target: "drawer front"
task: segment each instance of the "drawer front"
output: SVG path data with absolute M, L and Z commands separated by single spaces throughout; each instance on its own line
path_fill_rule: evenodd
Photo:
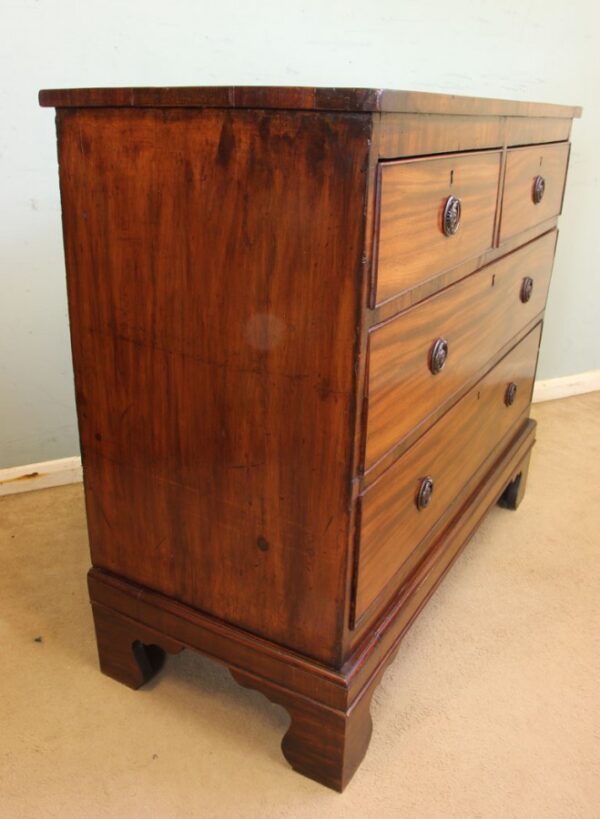
M 501 153 L 496 151 L 436 158 L 384 163 L 380 164 L 379 205 L 379 219 L 376 284 L 376 304 L 380 303 L 492 247 L 501 160 Z M 456 233 L 450 232 L 455 225 L 452 221 L 453 210 L 449 197 L 454 197 L 460 201 L 460 214 Z M 447 204 L 448 211 L 444 219 Z
M 551 273 L 557 233 L 553 232 L 547 234 L 424 301 L 372 332 L 369 339 L 368 392 L 365 461 L 365 470 L 369 469 L 391 449 L 481 372 L 488 362 L 544 309 Z M 447 353 L 442 369 L 434 373 L 432 357 L 437 339 L 445 341 Z M 528 299 L 523 285 L 528 278 L 532 283 Z
M 360 497 L 357 581 L 355 596 L 355 623 L 363 615 L 391 580 L 395 578 L 394 589 L 404 579 L 401 572 L 403 565 L 454 500 L 467 486 L 475 475 L 523 416 L 530 403 L 541 330 L 539 324 L 488 373 Z M 433 490 L 427 505 L 427 475 L 433 480 Z M 423 508 L 417 508 L 420 493 Z
M 500 242 L 559 214 L 561 210 L 570 146 L 567 142 L 550 145 L 542 145 L 508 150 L 504 187 L 500 233 Z

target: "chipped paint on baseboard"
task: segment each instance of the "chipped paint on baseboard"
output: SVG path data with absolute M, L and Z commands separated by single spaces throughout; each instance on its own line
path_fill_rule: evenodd
M 0 469 L 0 496 L 5 495 L 80 482 L 82 478 L 81 458 L 77 456 L 40 463 Z
M 39 477 L 41 475 L 37 470 L 33 472 L 24 474 L 13 478 L 9 478 L 5 480 L 0 480 L 0 485 L 7 484 L 16 481 L 21 481 Z

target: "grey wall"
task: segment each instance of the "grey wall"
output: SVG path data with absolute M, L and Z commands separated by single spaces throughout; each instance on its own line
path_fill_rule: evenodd
M 3 0 L 0 30 L 1 111 L 0 139 L 0 468 L 78 454 L 68 334 L 53 112 L 36 106 L 40 87 L 111 85 L 252 84 L 380 86 L 584 105 L 584 119 L 575 123 L 570 174 L 538 375 L 545 379 L 600 368 L 597 326 L 600 304 L 596 257 L 600 114 L 600 10 L 593 0 L 477 0 L 361 1 L 255 0 L 251 3 L 197 0 L 106 0 L 92 4 L 75 0 Z

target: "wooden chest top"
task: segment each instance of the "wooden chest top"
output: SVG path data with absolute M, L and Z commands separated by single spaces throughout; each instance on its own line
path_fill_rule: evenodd
M 129 87 L 107 88 L 51 89 L 41 90 L 39 97 L 40 105 L 51 107 L 184 107 L 219 108 L 260 108 L 328 111 L 437 114 L 476 116 L 486 115 L 503 116 L 572 118 L 581 116 L 581 107 L 433 93 L 371 88 L 341 88 L 270 86 L 191 86 L 187 87 Z

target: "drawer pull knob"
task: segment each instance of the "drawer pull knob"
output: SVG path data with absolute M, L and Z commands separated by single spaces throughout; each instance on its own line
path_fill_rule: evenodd
M 525 303 L 529 301 L 531 297 L 534 283 L 532 277 L 525 277 L 522 282 L 520 296 L 521 302 Z
M 447 341 L 443 338 L 440 337 L 435 341 L 431 350 L 430 359 L 430 370 L 434 375 L 439 373 L 444 367 L 447 360 L 449 350 Z
M 517 392 L 517 383 L 512 382 L 507 385 L 505 393 L 504 400 L 506 406 L 512 406 L 515 400 Z
M 534 178 L 533 193 L 533 200 L 534 204 L 540 203 L 544 195 L 545 189 L 545 180 L 543 176 L 539 175 Z
M 429 505 L 433 492 L 434 486 L 433 478 L 430 476 L 426 476 L 421 482 L 417 498 L 417 507 L 420 511 Z
M 459 198 L 451 194 L 446 201 L 443 212 L 443 232 L 448 237 L 454 235 L 457 231 L 459 227 L 461 215 L 461 202 Z

